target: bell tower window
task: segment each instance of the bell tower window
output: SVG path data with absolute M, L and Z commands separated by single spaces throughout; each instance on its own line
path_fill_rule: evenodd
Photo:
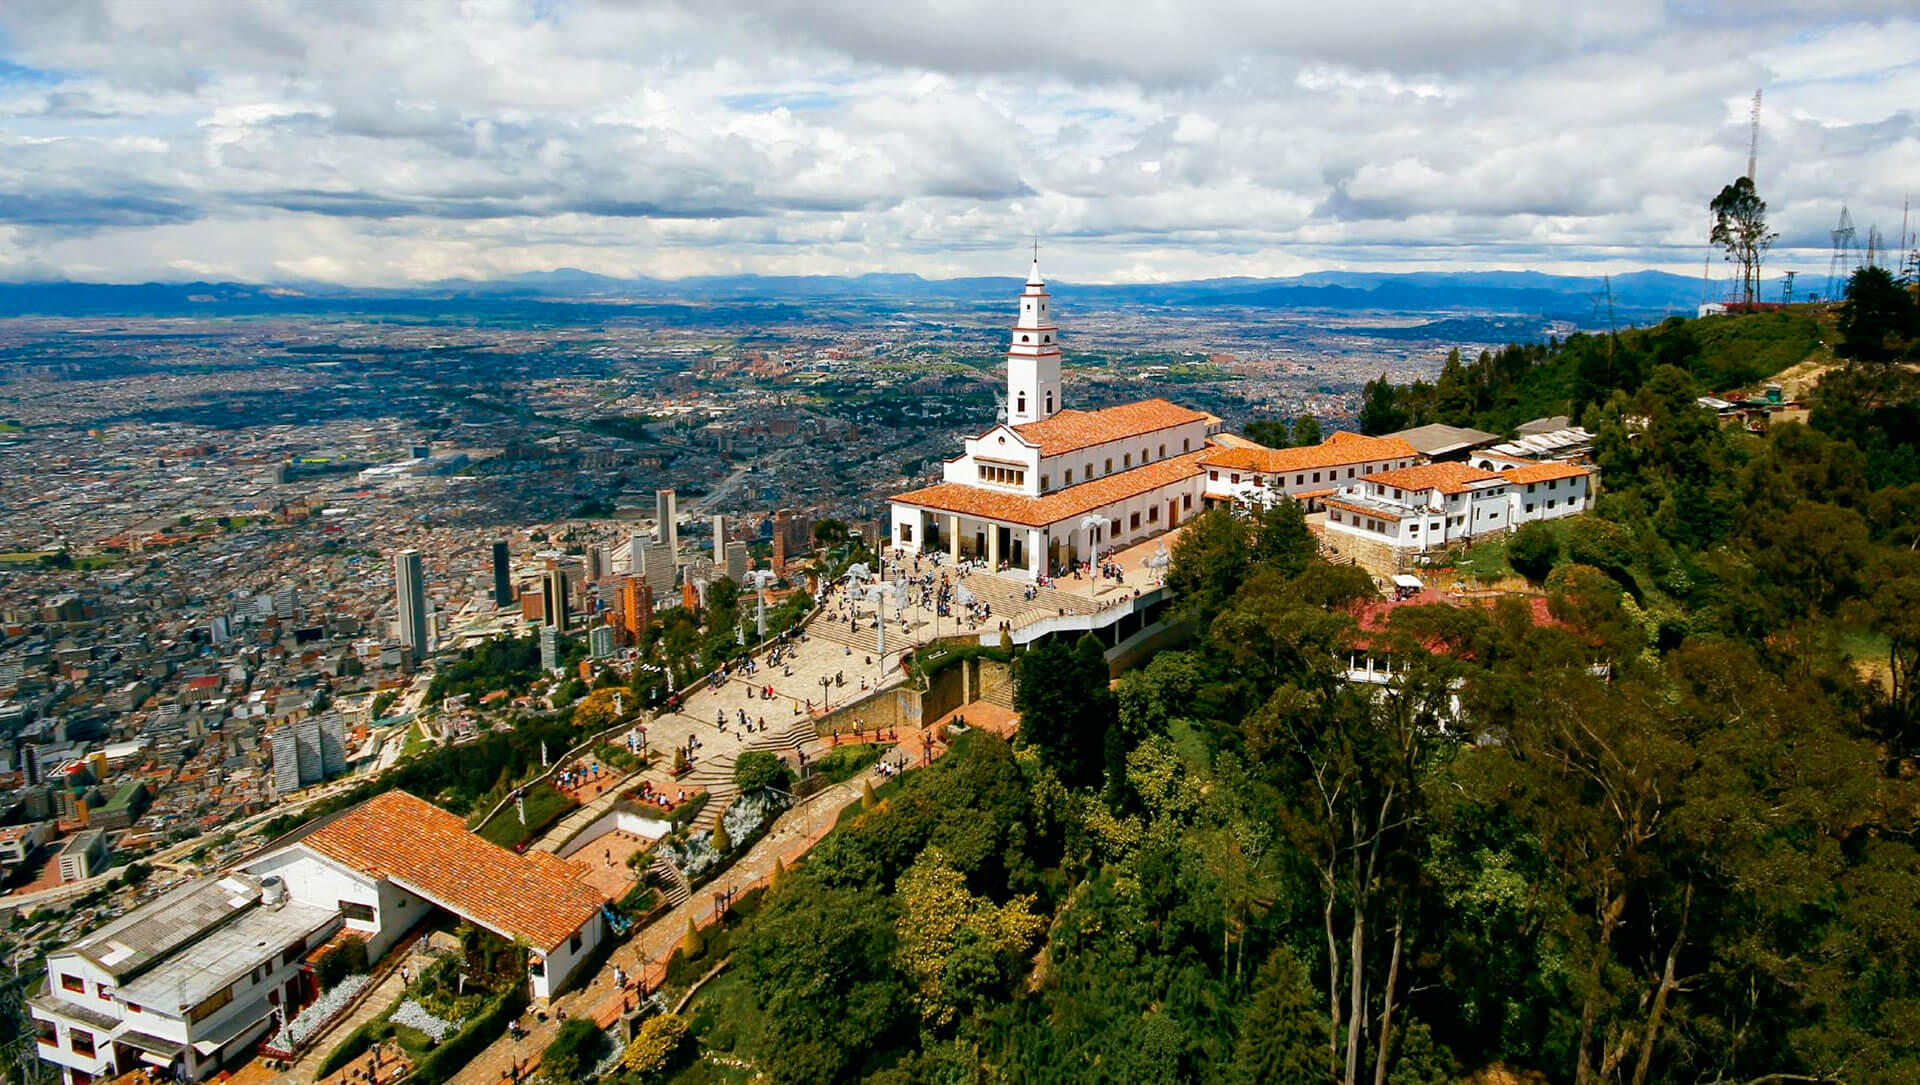
M 1027 403 L 1025 393 L 1020 393 L 1017 398 L 1017 412 L 1023 415 L 1027 412 Z
M 1048 414 L 1054 413 L 1054 395 L 1052 391 L 1047 391 L 1045 401 L 1045 409 Z

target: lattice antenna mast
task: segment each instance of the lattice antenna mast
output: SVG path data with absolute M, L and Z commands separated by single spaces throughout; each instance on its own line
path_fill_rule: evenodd
M 1830 300 L 1837 299 L 1844 290 L 1852 271 L 1852 252 L 1857 234 L 1848 209 L 1843 203 L 1837 227 L 1829 232 L 1833 247 L 1827 289 L 1827 295 Z
M 1747 178 L 1757 184 L 1756 172 L 1758 139 L 1759 135 L 1762 98 L 1762 91 L 1757 89 L 1752 100 L 1750 112 L 1750 145 L 1746 173 Z

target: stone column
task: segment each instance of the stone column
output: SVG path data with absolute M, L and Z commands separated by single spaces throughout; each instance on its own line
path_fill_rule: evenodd
M 960 560 L 961 550 L 960 517 L 956 514 L 948 516 L 950 557 L 953 563 L 957 564 Z
M 1030 579 L 1037 579 L 1047 568 L 1047 560 L 1048 556 L 1045 552 L 1043 533 L 1040 529 L 1028 529 L 1026 545 L 1027 557 L 1027 572 Z
M 997 571 L 1001 559 L 999 539 L 999 525 L 989 521 L 986 525 L 988 552 L 986 558 L 989 571 Z

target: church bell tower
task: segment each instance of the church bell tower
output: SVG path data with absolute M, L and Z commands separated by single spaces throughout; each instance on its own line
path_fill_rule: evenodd
M 1058 329 L 1053 325 L 1050 313 L 1050 298 L 1039 270 L 1036 253 L 1024 291 L 1020 297 L 1019 319 L 1013 329 L 1007 364 L 1007 422 L 1014 425 L 1043 420 L 1061 409 L 1061 358 L 1058 342 Z

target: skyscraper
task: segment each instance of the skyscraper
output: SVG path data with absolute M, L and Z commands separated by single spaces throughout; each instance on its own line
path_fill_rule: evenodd
M 656 490 L 656 523 L 655 538 L 657 543 L 665 544 L 676 562 L 679 551 L 676 499 L 675 491 L 671 489 Z
M 415 661 L 423 661 L 429 653 L 430 646 L 421 558 L 417 549 L 405 549 L 395 556 L 394 563 L 397 609 L 397 634 L 402 643 L 413 648 Z
M 621 583 L 621 608 L 626 630 L 630 638 L 637 641 L 651 623 L 653 615 L 653 592 L 645 579 L 638 575 L 626 577 Z
M 559 650 L 557 630 L 551 625 L 541 626 L 539 634 L 539 649 L 542 669 L 549 671 L 557 670 L 559 666 Z
M 559 631 L 564 631 L 568 625 L 570 614 L 567 575 L 561 568 L 549 568 L 544 575 L 543 596 L 543 622 Z
M 495 604 L 498 609 L 509 606 L 513 599 L 509 547 L 507 541 L 494 541 L 492 548 L 492 558 Z

